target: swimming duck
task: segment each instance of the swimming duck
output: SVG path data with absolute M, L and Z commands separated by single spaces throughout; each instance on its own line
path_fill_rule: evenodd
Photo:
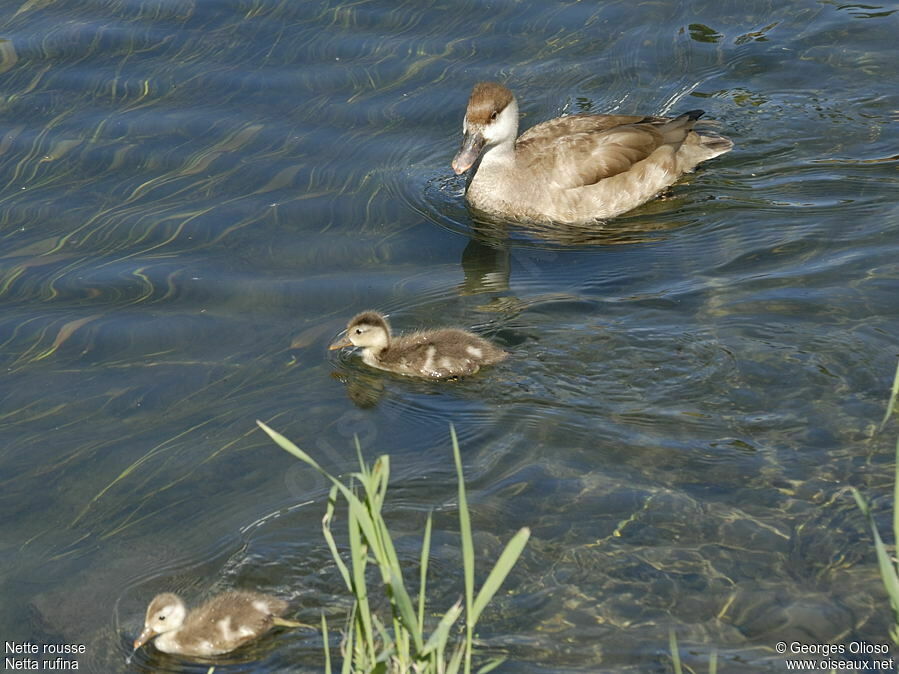
M 508 357 L 505 352 L 477 335 L 460 329 L 445 329 L 417 332 L 392 338 L 389 325 L 383 315 L 373 311 L 365 311 L 349 320 L 345 338 L 331 345 L 332 350 L 352 346 L 362 347 L 362 361 L 372 367 L 405 375 L 432 378 L 447 378 L 474 374 L 483 366 L 497 363 Z
M 231 591 L 214 597 L 189 613 L 183 600 L 174 593 L 159 594 L 151 602 L 147 610 L 144 629 L 134 643 L 135 651 L 152 639 L 156 648 L 167 653 L 203 657 L 225 654 L 262 635 L 274 626 L 306 627 L 310 626 L 281 618 L 288 605 L 284 600 L 259 593 L 243 591 Z
M 649 200 L 701 162 L 727 152 L 734 146 L 731 140 L 714 134 L 701 135 L 692 129 L 704 111 L 693 110 L 673 118 L 618 115 L 577 114 L 553 119 L 534 126 L 516 140 L 519 117 L 517 101 L 509 89 L 495 82 L 482 82 L 475 85 L 469 100 L 463 124 L 464 135 L 461 148 L 451 163 L 455 173 L 461 175 L 481 160 L 466 190 L 466 199 L 474 209 L 510 219 L 577 224 L 613 217 L 630 210 Z

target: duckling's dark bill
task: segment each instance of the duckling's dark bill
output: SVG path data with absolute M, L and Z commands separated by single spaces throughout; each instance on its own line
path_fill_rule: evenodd
M 469 169 L 477 160 L 486 142 L 484 136 L 480 133 L 467 132 L 464 136 L 461 148 L 453 160 L 452 165 L 454 172 L 458 175 L 463 173 Z

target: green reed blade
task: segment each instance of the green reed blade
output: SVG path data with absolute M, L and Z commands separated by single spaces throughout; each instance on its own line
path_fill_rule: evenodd
M 506 661 L 506 657 L 501 657 L 490 661 L 477 670 L 477 674 L 486 674 L 502 664 Z
M 897 571 L 881 538 L 868 504 L 856 488 L 852 488 L 853 497 L 867 519 L 873 535 L 880 574 L 891 603 L 893 613 L 894 623 L 899 622 L 899 577 Z
M 350 511 L 354 513 L 367 539 L 371 541 L 377 540 L 373 522 L 370 515 L 364 505 L 350 489 L 325 470 L 311 457 L 286 438 L 270 428 L 262 422 L 257 420 L 257 424 L 283 449 L 311 466 L 338 488 L 348 503 Z
M 329 636 L 327 620 L 324 611 L 321 616 L 321 629 L 323 637 L 323 643 L 325 659 L 325 674 L 331 674 L 331 665 L 329 641 Z
M 463 656 L 469 649 L 467 645 L 463 642 L 457 646 L 452 655 L 449 663 L 446 669 L 446 674 L 458 674 L 461 664 Z
M 457 621 L 462 612 L 461 600 L 455 603 L 444 615 L 439 622 L 437 626 L 431 634 L 421 651 L 421 655 L 427 655 L 440 649 L 444 649 L 448 640 L 450 630 Z
M 428 566 L 429 560 L 432 525 L 432 514 L 429 513 L 426 521 L 426 525 L 423 539 L 420 560 L 420 579 L 418 603 L 418 629 L 420 633 L 424 634 L 424 616 Z
M 669 650 L 671 654 L 673 664 L 674 674 L 682 674 L 681 664 L 677 640 L 674 630 L 670 628 L 669 633 Z
M 899 395 L 899 366 L 897 366 L 896 374 L 895 374 L 890 397 L 884 417 L 877 431 L 882 431 L 893 412 L 896 404 L 897 398 Z
M 526 527 L 519 530 L 508 543 L 481 588 L 474 602 L 471 612 L 470 620 L 473 625 L 477 622 L 483 610 L 497 592 L 521 554 L 530 536 L 530 530 Z
M 368 597 L 368 590 L 365 575 L 368 560 L 367 545 L 364 543 L 357 512 L 351 507 L 348 514 L 348 529 L 352 568 L 353 586 L 352 590 L 359 608 L 358 616 L 361 623 L 363 638 L 368 657 L 373 659 L 375 655 L 374 634 L 372 627 L 372 617 Z
M 353 592 L 353 585 L 349 571 L 341 556 L 338 551 L 335 539 L 331 531 L 331 523 L 333 519 L 338 491 L 337 486 L 332 486 L 330 490 L 326 509 L 326 513 L 322 520 L 322 530 L 330 551 L 349 591 Z
M 423 648 L 423 642 L 422 633 L 418 630 L 412 603 L 397 569 L 391 569 L 390 587 L 394 603 L 398 610 L 404 626 L 409 633 L 415 645 L 416 653 L 420 653 Z
M 896 451 L 894 461 L 894 482 L 893 521 L 894 546 L 899 546 L 899 437 L 897 437 Z
M 461 457 L 457 436 L 453 425 L 451 423 L 450 432 L 457 474 L 458 488 L 458 500 L 460 533 L 463 561 L 466 619 L 465 673 L 470 674 L 471 668 L 471 652 L 474 626 L 471 619 L 472 613 L 474 590 L 474 548 Z

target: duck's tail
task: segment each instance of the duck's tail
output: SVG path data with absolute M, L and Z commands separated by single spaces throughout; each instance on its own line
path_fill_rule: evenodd
M 667 122 L 662 128 L 665 139 L 674 144 L 682 143 L 678 152 L 678 157 L 682 171 L 689 171 L 699 163 L 730 151 L 733 147 L 733 142 L 728 138 L 715 133 L 711 133 L 704 130 L 700 133 L 698 129 L 693 129 L 698 119 L 704 115 L 704 111 L 696 109 L 685 112 Z

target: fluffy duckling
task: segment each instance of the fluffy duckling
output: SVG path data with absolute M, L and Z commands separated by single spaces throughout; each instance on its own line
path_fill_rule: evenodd
M 517 138 L 519 118 L 517 101 L 509 88 L 494 82 L 477 83 L 470 96 L 464 120 L 462 146 L 451 164 L 456 174 L 465 173 L 480 160 L 465 194 L 470 205 L 477 210 L 516 220 L 581 224 L 622 214 L 650 200 L 699 163 L 729 151 L 734 145 L 729 139 L 713 134 L 701 135 L 692 129 L 704 111 L 692 110 L 674 118 L 637 116 L 578 114 L 553 119 L 534 126 Z
M 346 337 L 330 346 L 332 350 L 351 346 L 362 347 L 362 361 L 372 367 L 405 375 L 440 379 L 474 374 L 483 366 L 498 363 L 507 357 L 507 353 L 475 334 L 459 329 L 444 329 L 418 332 L 392 337 L 389 325 L 383 315 L 373 311 L 365 311 L 350 320 L 346 332 Z
M 183 599 L 172 593 L 159 594 L 151 602 L 147 610 L 144 629 L 134 643 L 135 651 L 152 639 L 156 648 L 163 652 L 188 656 L 206 657 L 224 654 L 230 652 L 262 635 L 274 626 L 306 627 L 310 626 L 281 618 L 288 606 L 287 602 L 281 599 L 257 593 L 244 591 L 231 591 L 214 597 L 189 613 Z

